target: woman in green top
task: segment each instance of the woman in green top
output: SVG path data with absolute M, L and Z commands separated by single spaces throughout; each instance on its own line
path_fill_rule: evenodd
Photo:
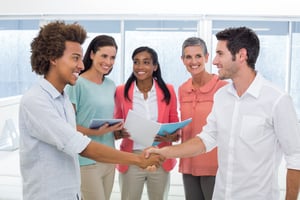
M 76 116 L 77 130 L 88 136 L 94 140 L 115 148 L 113 131 L 121 130 L 123 126 L 122 122 L 111 126 L 106 124 L 96 129 L 88 129 L 91 119 L 96 118 L 105 118 L 103 119 L 113 118 L 115 85 L 114 81 L 106 77 L 112 70 L 115 61 L 117 50 L 117 45 L 115 41 L 111 36 L 103 35 L 99 35 L 92 40 L 87 49 L 83 61 L 85 68 L 81 73 L 75 85 L 73 86 L 67 86 L 65 90 L 68 94 L 76 112 Z M 109 200 L 110 198 L 113 186 L 115 173 L 115 165 L 111 164 L 101 163 L 95 161 L 84 157 L 79 158 L 81 169 L 81 191 L 83 200 Z

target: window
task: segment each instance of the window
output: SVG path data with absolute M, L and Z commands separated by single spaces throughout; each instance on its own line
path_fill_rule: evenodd
M 300 54 L 300 22 L 281 21 L 241 20 L 215 20 L 211 19 L 187 20 L 153 20 L 149 19 L 141 20 L 89 20 L 68 20 L 67 23 L 77 22 L 86 28 L 88 33 L 88 37 L 83 46 L 84 53 L 90 41 L 97 35 L 107 34 L 115 38 L 118 45 L 118 50 L 114 68 L 109 76 L 117 85 L 125 82 L 132 71 L 132 61 L 131 57 L 133 50 L 140 46 L 148 46 L 157 51 L 163 77 L 166 82 L 174 85 L 176 92 L 179 85 L 190 77 L 181 60 L 181 45 L 186 38 L 193 36 L 198 36 L 205 30 L 203 38 L 210 49 L 210 63 L 214 56 L 216 43 L 217 41 L 215 37 L 216 32 L 228 27 L 245 26 L 249 27 L 256 31 L 260 39 L 261 45 L 260 54 L 257 61 L 256 68 L 263 76 L 291 94 L 294 101 L 298 117 L 300 117 L 300 82 L 298 78 L 300 75 L 300 59 L 296 56 Z M 0 20 L 0 41 L 2 46 L 2 50 L 0 56 L 1 61 L 0 68 L 0 98 L 23 94 L 37 79 L 37 75 L 31 71 L 30 58 L 30 44 L 39 30 L 39 25 L 47 21 L 37 20 L 5 20 Z M 217 73 L 215 65 L 211 67 L 212 72 Z
M 39 28 L 39 20 L 0 20 L 0 41 L 2 48 L 0 56 L 1 63 L 0 64 L 0 98 L 5 97 L 13 96 L 21 94 L 29 88 L 32 83 L 36 80 L 37 76 L 32 72 L 30 62 L 30 45 L 32 38 L 36 35 Z
M 112 36 L 115 40 L 118 46 L 118 49 L 115 62 L 113 68 L 112 72 L 108 75 L 108 77 L 115 81 L 116 84 L 119 84 L 123 82 L 123 77 L 120 75 L 124 73 L 123 72 L 121 61 L 122 50 L 121 33 L 121 22 L 117 20 L 78 20 L 80 21 L 76 21 L 77 22 L 85 28 L 88 34 L 87 33 L 87 38 L 83 45 L 82 44 L 84 54 L 88 46 L 92 39 L 98 35 L 107 35 Z M 66 21 L 66 23 L 74 23 L 75 21 Z
M 157 52 L 163 78 L 165 82 L 170 83 L 174 85 L 176 92 L 178 87 L 178 86 L 190 76 L 182 63 L 181 58 L 181 47 L 183 42 L 187 37 L 196 36 L 197 34 L 197 21 L 162 21 L 159 20 L 155 21 L 125 21 L 125 74 L 125 82 L 130 75 L 132 71 L 132 61 L 131 56 L 134 50 L 141 46 L 148 46 L 152 48 Z
M 289 56 L 287 50 L 289 46 L 289 35 L 288 22 L 259 21 L 213 21 L 213 33 L 214 35 L 219 31 L 229 27 L 233 27 L 246 26 L 254 30 L 257 34 L 260 40 L 260 53 L 255 67 L 257 71 L 263 75 L 267 79 L 279 86 L 280 88 L 285 89 L 286 87 L 287 76 L 287 71 L 288 63 L 286 58 Z M 213 36 L 213 49 L 212 51 L 215 56 L 215 49 L 217 40 Z
M 299 59 L 300 51 L 300 22 L 293 22 L 292 25 L 292 37 L 291 42 L 292 46 L 291 63 L 291 70 L 290 89 L 290 93 L 293 98 L 298 118 L 300 118 L 300 78 L 299 80 L 300 74 L 300 57 Z

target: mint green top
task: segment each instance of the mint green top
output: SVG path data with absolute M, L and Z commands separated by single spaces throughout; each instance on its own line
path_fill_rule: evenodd
M 76 123 L 84 127 L 89 127 L 91 119 L 96 118 L 103 118 L 108 119 L 113 118 L 114 102 L 114 95 L 116 87 L 115 83 L 109 78 L 105 77 L 103 82 L 101 84 L 97 84 L 79 76 L 78 80 L 74 86 L 67 85 L 65 89 L 66 93 L 68 94 L 71 101 L 76 107 Z M 100 136 L 88 136 L 93 140 L 115 148 L 113 132 L 110 132 Z M 96 161 L 80 156 L 79 159 L 80 165 L 89 165 L 97 162 Z

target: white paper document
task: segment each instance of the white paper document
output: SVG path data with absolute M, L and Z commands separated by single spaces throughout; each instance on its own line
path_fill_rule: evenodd
M 178 129 L 183 127 L 190 123 L 193 120 L 190 118 L 188 119 L 180 122 L 172 123 L 160 123 L 147 119 L 131 110 L 129 110 L 124 125 L 130 135 L 130 138 L 136 142 L 146 147 L 148 147 L 152 145 L 156 145 L 160 144 L 158 142 L 154 142 L 154 139 L 157 134 L 164 135 L 166 131 L 168 134 L 172 133 Z
M 136 142 L 146 147 L 147 147 L 151 146 L 153 142 L 155 137 L 159 130 L 161 125 L 155 121 L 149 120 L 137 114 L 133 111 L 129 109 L 124 125 L 130 135 L 130 138 Z

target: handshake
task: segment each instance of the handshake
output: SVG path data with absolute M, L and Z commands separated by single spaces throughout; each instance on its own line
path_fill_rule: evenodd
M 145 169 L 149 171 L 154 171 L 163 163 L 166 158 L 162 155 L 161 154 L 160 149 L 159 149 L 156 147 L 151 147 L 144 149 L 144 150 L 139 156 L 140 160 L 138 164 L 137 164 L 140 168 Z
M 159 148 L 152 146 L 142 150 L 144 151 L 140 154 L 136 154 L 134 155 L 138 157 L 137 162 L 131 163 L 132 164 L 136 165 L 141 168 L 149 171 L 153 171 L 155 170 L 163 163 L 167 156 L 163 154 L 165 154 L 170 146 L 166 146 L 162 148 Z M 173 133 L 171 134 L 167 133 L 163 135 L 156 134 L 154 141 L 157 142 L 169 142 L 178 141 L 180 137 L 180 129 L 178 129 Z M 114 131 L 114 135 L 115 139 L 128 138 L 130 138 L 130 134 L 128 133 L 126 129 L 119 129 L 121 130 Z

